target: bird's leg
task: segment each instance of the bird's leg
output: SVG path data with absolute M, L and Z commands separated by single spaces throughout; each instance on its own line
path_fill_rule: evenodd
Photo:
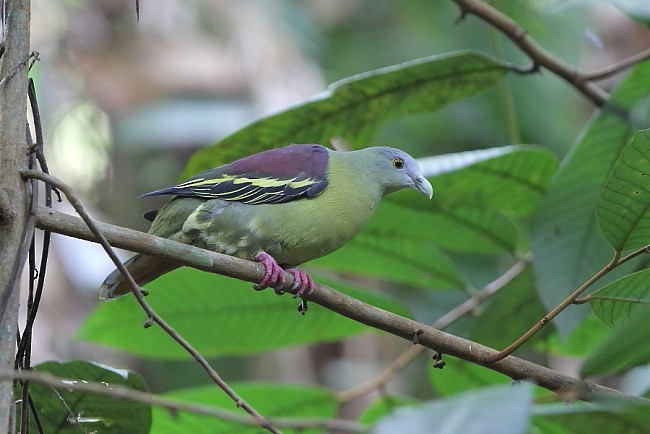
M 273 257 L 264 251 L 260 251 L 255 257 L 256 261 L 264 265 L 265 269 L 265 272 L 263 277 L 258 284 L 254 285 L 254 290 L 261 290 L 269 287 L 278 288 L 283 286 L 285 282 L 284 270 L 279 265 Z
M 305 294 L 309 294 L 313 291 L 314 283 L 310 275 L 303 271 L 295 268 L 285 270 L 293 275 L 293 281 L 292 290 L 297 290 L 293 298 L 300 297 Z

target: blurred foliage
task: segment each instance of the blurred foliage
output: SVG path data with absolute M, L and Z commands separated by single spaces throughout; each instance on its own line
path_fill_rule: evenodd
M 535 74 L 517 74 L 510 65 L 527 66 L 527 58 L 493 29 L 471 16 L 454 26 L 458 13 L 451 2 L 391 1 L 299 2 L 277 1 L 284 24 L 305 53 L 315 59 L 331 88 L 318 96 L 255 121 L 193 154 L 183 176 L 241 156 L 291 142 L 327 142 L 340 135 L 355 148 L 370 145 L 394 145 L 420 156 L 452 154 L 426 161 L 436 196 L 429 203 L 413 192 L 400 192 L 385 199 L 364 233 L 341 250 L 306 266 L 319 281 L 383 309 L 430 322 L 468 298 L 532 251 L 534 264 L 449 329 L 454 333 L 499 349 L 508 344 L 607 263 L 615 254 L 650 243 L 648 228 L 648 132 L 636 132 L 649 126 L 650 62 L 639 63 L 612 91 L 610 103 L 595 111 L 567 84 L 547 71 Z M 357 410 L 359 423 L 372 425 L 376 432 L 538 432 L 641 432 L 648 424 L 648 408 L 617 401 L 596 404 L 560 405 L 537 399 L 534 386 L 502 386 L 508 379 L 485 368 L 448 359 L 446 369 L 425 371 L 420 364 L 403 379 L 405 396 L 389 394 Z M 295 312 L 295 301 L 267 293 L 254 293 L 247 283 L 182 268 L 147 285 L 151 305 L 207 357 L 247 357 L 289 347 L 340 342 L 369 328 L 314 305 L 303 318 Z M 644 262 L 634 259 L 599 282 L 587 306 L 570 306 L 535 338 L 522 354 L 548 366 L 548 355 L 579 360 L 582 376 L 615 372 L 624 376 L 634 366 L 648 364 L 648 274 Z M 591 2 L 499 1 L 489 2 L 517 21 L 536 41 L 563 60 L 577 65 L 599 55 L 600 47 L 612 42 L 591 15 Z M 188 356 L 157 328 L 141 329 L 145 318 L 129 296 L 114 302 L 99 305 L 82 326 L 77 337 L 152 360 L 190 360 Z M 265 416 L 334 418 L 340 405 L 327 387 L 245 382 L 234 387 Z M 242 432 L 258 430 L 184 413 L 176 417 L 154 408 L 151 432 Z M 235 410 L 233 403 L 212 385 L 169 391 L 176 398 Z M 449 168 L 452 159 L 467 163 Z M 373 370 L 363 359 L 364 374 Z M 495 154 L 481 149 L 500 147 Z M 136 157 L 126 160 L 137 169 Z M 324 354 L 314 349 L 314 360 Z

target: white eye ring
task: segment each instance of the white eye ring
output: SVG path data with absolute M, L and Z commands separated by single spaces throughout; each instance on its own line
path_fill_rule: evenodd
M 398 169 L 402 169 L 404 166 L 404 160 L 401 158 L 396 157 L 391 160 L 392 166 Z

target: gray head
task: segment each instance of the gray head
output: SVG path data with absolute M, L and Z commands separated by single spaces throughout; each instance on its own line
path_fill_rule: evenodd
M 376 181 L 382 185 L 384 195 L 406 188 L 412 188 L 431 198 L 433 194 L 433 189 L 429 181 L 423 176 L 419 166 L 412 156 L 398 149 L 389 147 L 369 147 L 355 152 L 362 156 L 364 163 L 369 165 L 365 169 L 368 173 L 377 175 Z

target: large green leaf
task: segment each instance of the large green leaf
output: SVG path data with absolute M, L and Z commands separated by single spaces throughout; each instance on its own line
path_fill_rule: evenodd
M 188 268 L 182 268 L 157 279 L 146 286 L 151 294 L 146 298 L 150 305 L 204 356 L 237 355 L 257 353 L 287 346 L 337 340 L 368 329 L 367 327 L 313 304 L 305 316 L 299 315 L 296 310 L 297 301 L 288 296 L 278 297 L 271 291 L 254 292 L 250 283 Z M 190 356 L 157 325 L 144 330 L 142 326 L 145 316 L 131 295 L 108 303 L 101 303 L 87 319 L 78 332 L 78 338 L 111 346 L 141 356 L 168 359 L 182 359 Z M 356 290 L 337 284 L 336 288 L 384 309 L 408 316 L 408 312 L 398 303 L 385 297 Z
M 460 206 L 449 209 L 440 208 L 436 211 L 409 207 L 392 200 L 383 200 L 375 214 L 371 219 L 365 231 L 374 236 L 382 236 L 427 241 L 448 250 L 487 254 L 514 250 L 517 243 L 517 234 L 516 227 L 504 214 L 497 210 L 476 208 L 469 206 Z M 395 196 L 407 195 L 411 192 L 400 192 Z
M 615 161 L 629 139 L 632 128 L 621 114 L 622 110 L 631 110 L 647 100 L 650 89 L 650 61 L 637 66 L 619 85 L 612 94 L 611 103 L 599 111 L 577 140 L 561 165 L 561 169 L 554 178 L 534 217 L 531 237 L 537 286 L 541 299 L 547 310 L 551 309 L 588 278 L 610 261 L 613 251 L 597 228 L 595 213 L 596 200 Z M 565 336 L 589 310 L 572 307 L 571 314 L 564 314 L 554 319 L 553 324 Z M 648 120 L 642 117 L 637 121 L 646 125 Z M 618 273 L 623 273 L 628 270 L 624 267 Z
M 334 418 L 338 405 L 332 393 L 324 389 L 310 386 L 255 383 L 233 383 L 232 387 L 240 396 L 258 412 L 266 418 L 278 417 L 294 419 L 298 421 L 302 418 Z M 183 412 L 172 414 L 165 410 L 154 408 L 150 434 L 185 433 L 260 433 L 260 427 L 242 425 L 237 423 Z M 241 416 L 248 415 L 241 409 L 236 408 L 235 403 L 222 391 L 213 385 L 180 390 L 166 393 L 168 397 L 180 400 L 206 404 L 228 410 Z M 324 431 L 312 429 L 297 430 L 282 428 L 282 433 L 311 433 Z
M 119 399 L 110 396 L 57 388 L 59 395 L 55 394 L 51 387 L 31 381 L 29 391 L 45 433 L 52 434 L 76 434 L 82 432 L 93 432 L 107 434 L 118 434 L 123 433 L 148 434 L 151 423 L 151 405 Z M 109 389 L 113 384 L 142 391 L 146 389 L 140 376 L 131 371 L 114 369 L 85 361 L 70 361 L 65 363 L 53 362 L 46 362 L 33 367 L 36 371 L 54 375 L 72 384 L 86 382 L 102 382 Z M 79 416 L 78 424 L 74 422 L 73 416 Z
M 474 391 L 443 400 L 437 401 L 432 401 L 422 405 L 398 409 L 388 416 L 380 419 L 372 432 L 376 434 L 410 433 L 417 434 L 432 432 L 450 434 L 462 434 L 467 433 L 480 434 L 484 433 L 517 434 L 525 432 L 530 415 L 532 400 L 532 386 L 528 384 L 520 384 L 516 386 L 495 386 Z
M 623 322 L 606 340 L 602 341 L 600 345 L 585 362 L 581 370 L 581 376 L 587 376 L 608 373 L 616 373 L 643 364 L 650 362 L 650 325 L 650 307 L 646 306 L 642 309 L 636 309 L 627 321 Z
M 411 205 L 420 208 L 436 209 L 440 207 L 451 209 L 458 207 L 494 208 L 506 212 L 518 214 L 527 214 L 533 211 L 540 201 L 557 166 L 557 160 L 551 153 L 540 147 L 517 145 L 494 149 L 472 151 L 427 158 L 423 164 L 431 172 L 442 172 L 431 179 L 435 189 L 434 202 L 418 201 Z M 469 160 L 478 160 L 473 163 L 454 170 L 449 170 L 454 160 L 456 165 Z M 482 156 L 491 154 L 490 158 L 482 158 Z
M 341 272 L 383 278 L 396 282 L 427 288 L 444 289 L 464 288 L 464 284 L 453 267 L 451 261 L 440 250 L 430 243 L 412 239 L 406 239 L 399 237 L 379 236 L 369 231 L 364 231 L 345 247 L 314 262 L 315 266 L 321 267 Z
M 272 116 L 260 119 L 213 145 L 195 153 L 184 170 L 183 178 L 246 155 L 293 143 L 315 143 L 328 144 L 334 137 L 342 137 L 355 148 L 365 146 L 379 127 L 388 121 L 405 115 L 434 111 L 452 102 L 485 90 L 499 80 L 509 69 L 509 65 L 471 50 L 444 55 L 429 57 L 354 76 L 333 84 L 323 93 L 304 103 Z
M 639 309 L 643 309 L 646 305 L 650 303 L 650 269 L 646 269 L 623 277 L 591 294 L 589 302 L 595 314 L 606 324 L 610 326 L 616 326 L 630 317 L 631 313 Z
M 596 215 L 602 232 L 615 249 L 619 252 L 640 247 L 650 244 L 650 130 L 636 132 L 615 163 L 598 200 L 596 210 Z

